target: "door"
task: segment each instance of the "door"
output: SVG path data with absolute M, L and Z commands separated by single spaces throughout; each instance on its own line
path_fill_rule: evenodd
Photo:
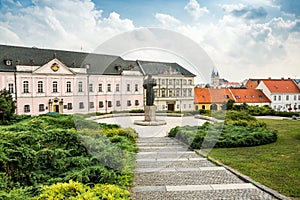
M 174 104 L 168 104 L 168 111 L 174 111 Z
M 54 105 L 53 108 L 53 112 L 59 112 L 59 105 Z

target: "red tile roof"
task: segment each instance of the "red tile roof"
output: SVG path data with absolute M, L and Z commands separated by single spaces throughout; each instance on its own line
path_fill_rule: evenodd
M 260 82 L 260 80 L 258 79 L 249 79 L 246 84 L 245 87 L 249 89 L 253 88 L 254 89 L 257 87 Z
M 231 91 L 235 99 L 235 102 L 238 103 L 269 103 L 271 102 L 269 98 L 265 96 L 263 92 L 261 90 L 257 89 L 233 89 L 229 90 Z
M 294 81 L 290 79 L 285 79 L 275 80 L 269 79 L 271 80 L 262 80 L 263 82 L 267 87 L 270 91 L 272 93 L 300 93 L 300 89 L 299 88 L 295 83 Z
M 223 89 L 205 88 L 195 88 L 194 91 L 194 99 L 195 103 L 222 103 L 226 101 L 226 103 L 229 99 L 233 99 L 231 94 L 228 89 Z

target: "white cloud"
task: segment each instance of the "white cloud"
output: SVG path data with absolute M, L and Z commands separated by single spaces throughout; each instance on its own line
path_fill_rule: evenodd
M 95 4 L 89 0 L 82 0 L 78 1 L 68 0 L 61 0 L 54 3 L 48 0 L 33 0 L 33 6 L 23 8 L 14 13 L 10 13 L 13 11 L 8 11 L 5 13 L 1 13 L 0 22 L 2 29 L 6 29 L 6 33 L 10 32 L 12 36 L 8 37 L 0 37 L 0 43 L 20 44 L 27 46 L 32 46 L 65 49 L 77 51 L 82 47 L 86 51 L 91 51 L 102 42 L 116 34 L 136 28 L 135 27 L 132 20 L 126 19 L 122 19 L 118 13 L 113 12 L 106 18 L 101 15 L 103 11 L 95 8 Z
M 170 27 L 179 25 L 181 22 L 179 20 L 172 16 L 167 14 L 157 13 L 156 12 L 155 17 L 164 27 Z
M 210 13 L 209 12 L 209 10 L 205 7 L 201 8 L 199 2 L 198 4 L 197 0 L 190 0 L 189 3 L 183 8 L 195 19 L 193 20 L 198 20 L 202 15 Z

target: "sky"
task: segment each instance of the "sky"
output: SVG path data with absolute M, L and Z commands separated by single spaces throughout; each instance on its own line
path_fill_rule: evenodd
M 266 78 L 270 77 L 277 78 L 300 78 L 300 0 L 294 0 L 168 0 L 98 0 L 0 0 L 0 44 L 77 51 L 93 52 L 100 46 L 113 38 L 129 33 L 141 40 L 147 40 L 148 50 L 144 44 L 143 50 L 133 53 L 121 53 L 125 59 L 135 59 L 158 60 L 181 63 L 183 57 L 187 66 L 191 62 L 195 67 L 200 69 L 203 63 L 195 58 L 204 51 L 213 63 L 205 73 L 213 68 L 219 72 L 221 77 L 231 81 L 242 81 L 249 78 Z M 152 45 L 152 39 L 136 34 L 147 28 L 164 30 L 174 37 L 161 37 L 169 42 L 160 42 L 167 45 Z M 188 43 L 196 43 L 203 51 L 196 48 L 190 49 Z M 156 36 L 156 41 L 160 38 L 161 31 L 149 31 Z M 133 39 L 119 43 L 126 46 L 137 40 Z M 174 43 L 174 48 L 170 47 L 170 43 Z M 188 56 L 193 53 L 194 59 Z M 118 44 L 113 47 L 118 49 Z M 138 45 L 133 47 L 138 49 Z

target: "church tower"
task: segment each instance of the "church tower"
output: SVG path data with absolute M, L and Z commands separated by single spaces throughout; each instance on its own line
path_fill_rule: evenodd
M 216 87 L 219 86 L 220 81 L 220 77 L 218 71 L 215 71 L 213 68 L 211 76 L 211 85 L 212 87 Z

